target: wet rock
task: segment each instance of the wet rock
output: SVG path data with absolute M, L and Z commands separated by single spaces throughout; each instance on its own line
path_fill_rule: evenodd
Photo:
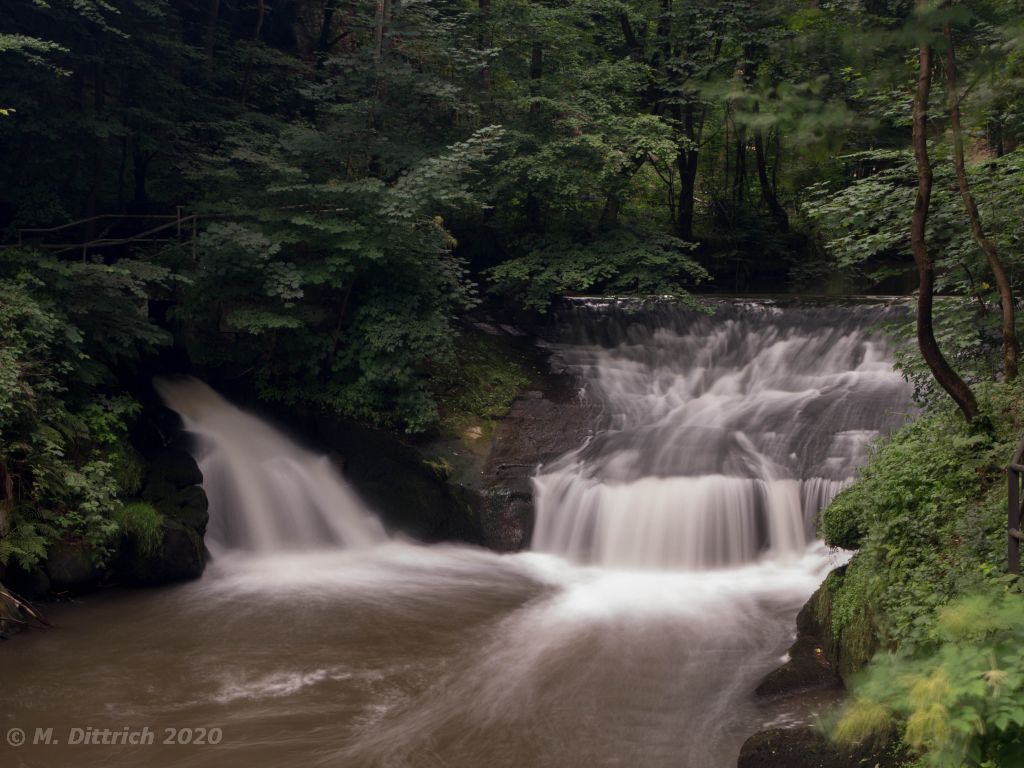
M 444 474 L 429 463 L 417 449 L 389 433 L 349 423 L 319 418 L 304 425 L 325 447 L 345 458 L 335 462 L 366 504 L 378 514 L 388 529 L 401 532 L 423 541 L 459 540 L 479 544 L 481 537 L 472 495 L 462 488 L 446 481 Z
M 84 542 L 63 540 L 52 545 L 47 552 L 46 565 L 46 573 L 49 578 L 51 590 L 55 592 L 69 591 L 74 592 L 88 591 L 97 587 L 101 581 L 102 573 L 95 563 L 93 549 Z
M 802 608 L 797 618 L 797 638 L 788 653 L 789 659 L 785 664 L 767 675 L 758 686 L 755 692 L 760 696 L 782 697 L 827 688 L 843 689 L 843 683 L 826 650 L 828 644 L 825 631 L 817 619 L 813 599 Z
M 517 551 L 527 547 L 531 538 L 534 516 L 532 489 L 528 481 L 524 478 L 517 482 L 511 482 L 504 486 L 497 483 L 480 494 L 479 509 L 481 530 L 484 543 L 491 549 L 501 552 Z
M 550 374 L 544 378 L 544 389 L 526 391 L 518 397 L 497 428 L 484 468 L 485 481 L 480 516 L 485 545 L 498 551 L 516 551 L 528 547 L 532 533 L 535 514 L 531 479 L 539 467 L 582 445 L 592 434 L 599 407 L 579 397 L 575 380 L 566 375 Z
M 865 745 L 850 748 L 833 744 L 822 734 L 813 728 L 776 729 L 759 732 L 746 741 L 741 750 L 736 768 L 897 768 L 904 765 L 905 756 L 888 747 Z

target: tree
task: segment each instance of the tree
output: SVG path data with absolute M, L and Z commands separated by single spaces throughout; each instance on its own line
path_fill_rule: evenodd
M 961 102 L 966 94 L 960 94 L 958 86 L 956 54 L 951 24 L 947 21 L 943 26 L 945 45 L 945 67 L 950 124 L 953 140 L 953 163 L 960 193 L 970 224 L 972 236 L 985 255 L 999 291 L 1002 318 L 1003 372 L 1005 381 L 1012 381 L 1018 374 L 1019 345 L 1016 332 L 1013 292 L 997 248 L 986 234 L 969 182 L 965 163 L 963 131 L 961 125 Z
M 934 286 L 935 274 L 926 239 L 926 227 L 933 186 L 933 175 L 928 152 L 928 134 L 929 100 L 932 76 L 932 51 L 930 42 L 922 35 L 918 50 L 918 74 L 913 106 L 912 140 L 917 169 L 918 186 L 913 208 L 910 233 L 911 245 L 919 276 L 917 310 L 917 338 L 921 354 L 938 383 L 952 398 L 969 423 L 977 414 L 977 402 L 971 389 L 948 363 L 936 341 L 933 323 Z M 917 0 L 918 13 L 923 16 L 928 10 L 928 0 Z

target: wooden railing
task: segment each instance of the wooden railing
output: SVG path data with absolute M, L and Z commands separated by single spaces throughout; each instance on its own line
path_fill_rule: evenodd
M 133 215 L 129 214 L 104 214 L 52 227 L 18 229 L 16 246 L 27 245 L 59 255 L 71 252 L 78 252 L 84 260 L 90 252 L 116 246 L 147 243 L 170 243 L 192 241 L 194 246 L 198 228 L 199 215 L 178 207 L 174 214 Z M 111 228 L 119 225 L 123 228 L 131 224 L 138 224 L 142 229 L 131 234 L 109 236 Z M 155 225 L 146 227 L 147 223 Z
M 1018 445 L 1010 463 L 1007 468 L 1008 488 L 1008 518 L 1007 527 L 1008 569 L 1010 573 L 1020 574 L 1021 542 L 1024 537 L 1021 532 L 1022 510 L 1022 478 L 1024 471 L 1024 439 Z

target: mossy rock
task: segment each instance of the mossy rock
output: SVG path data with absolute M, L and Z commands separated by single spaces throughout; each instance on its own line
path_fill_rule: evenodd
M 204 535 L 209 518 L 208 510 L 209 506 L 207 496 L 201 487 L 193 485 L 176 491 L 172 494 L 161 499 L 153 501 L 153 505 L 165 518 L 182 524 L 192 529 L 200 536 Z
M 202 474 L 191 454 L 181 448 L 169 448 L 154 457 L 150 463 L 147 483 L 154 482 L 166 481 L 179 489 L 201 484 L 203 480 Z
M 167 584 L 199 578 L 204 571 L 207 558 L 202 538 L 191 528 L 177 521 L 165 519 L 161 526 L 162 533 L 161 540 L 155 551 L 133 536 L 125 536 L 115 568 L 121 581 L 129 585 L 148 586 Z
M 805 609 L 808 619 L 813 622 L 823 642 L 828 656 L 834 663 L 842 678 L 846 680 L 865 667 L 880 647 L 880 631 L 875 617 L 868 604 L 860 605 L 854 617 L 840 625 L 835 616 L 835 601 L 844 583 L 849 566 L 842 566 L 831 573 L 810 599 Z
M 165 478 L 158 476 L 150 476 L 146 481 L 140 497 L 144 500 L 154 504 L 174 495 L 179 490 L 177 486 Z

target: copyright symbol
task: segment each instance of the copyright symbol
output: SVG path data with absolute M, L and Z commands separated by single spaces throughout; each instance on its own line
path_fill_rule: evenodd
M 12 728 L 7 731 L 6 738 L 8 744 L 13 747 L 19 747 L 25 743 L 26 737 L 25 731 L 20 728 Z

